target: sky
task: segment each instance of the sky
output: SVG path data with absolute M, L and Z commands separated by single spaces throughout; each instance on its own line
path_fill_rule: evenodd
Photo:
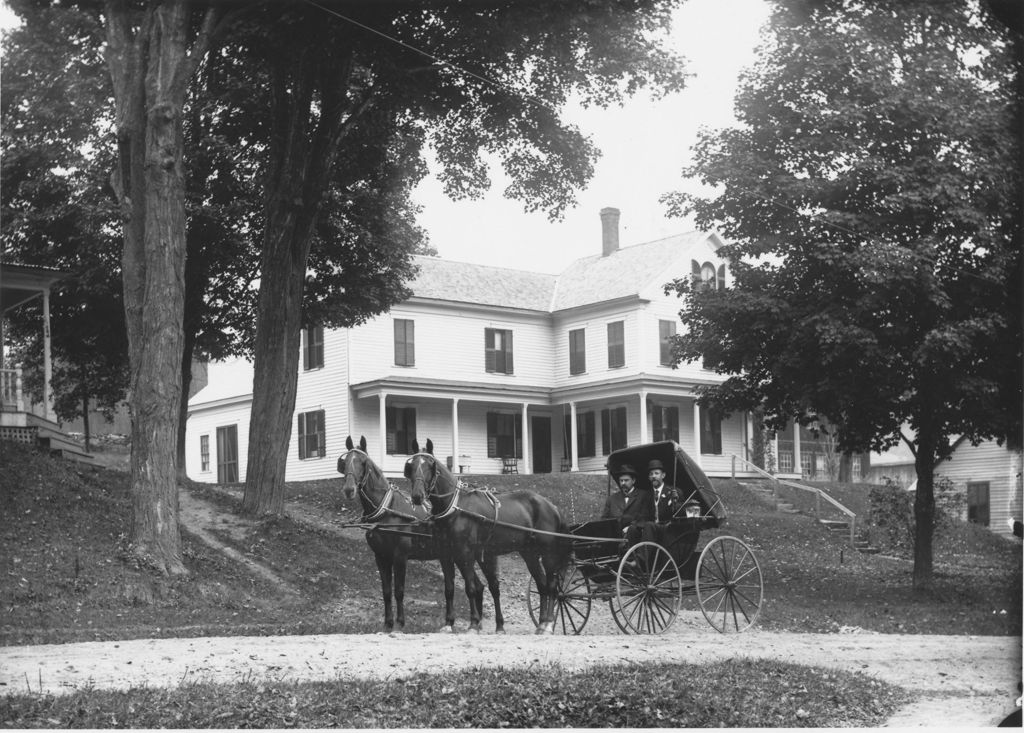
M 732 99 L 739 71 L 753 62 L 760 28 L 769 15 L 765 0 L 687 0 L 675 15 L 671 42 L 688 60 L 688 71 L 693 75 L 684 91 L 655 102 L 641 95 L 627 102 L 621 109 L 569 109 L 566 116 L 590 137 L 602 153 L 589 186 L 577 194 L 578 205 L 566 211 L 561 221 L 550 222 L 544 212 L 525 214 L 521 203 L 503 198 L 504 183 L 500 170 L 492 170 L 492 189 L 485 198 L 475 201 L 449 201 L 435 178 L 428 178 L 415 190 L 415 199 L 423 208 L 419 221 L 429 234 L 431 244 L 444 259 L 557 274 L 577 259 L 601 252 L 600 210 L 606 206 L 620 209 L 620 247 L 643 243 L 694 229 L 692 220 L 666 218 L 659 199 L 665 193 L 678 190 L 699 191 L 696 182 L 685 182 L 681 174 L 701 126 L 720 127 L 733 123 Z
M 606 206 L 620 209 L 620 246 L 629 246 L 693 230 L 693 221 L 666 218 L 659 199 L 663 194 L 677 190 L 698 191 L 697 183 L 685 181 L 681 174 L 701 126 L 718 127 L 731 125 L 733 95 L 739 70 L 752 63 L 759 30 L 769 14 L 765 0 L 686 0 L 675 14 L 671 42 L 688 61 L 687 71 L 693 75 L 684 91 L 654 102 L 642 94 L 613 109 L 566 109 L 566 117 L 588 135 L 602 153 L 589 186 L 577 193 L 577 206 L 566 210 L 560 221 L 550 222 L 545 212 L 525 213 L 521 203 L 503 198 L 505 182 L 499 167 L 492 168 L 492 189 L 484 198 L 472 201 L 451 201 L 445 196 L 438 181 L 429 175 L 417 188 L 413 197 L 422 208 L 419 219 L 439 257 L 466 262 L 558 274 L 576 259 L 601 252 L 600 210 Z M 10 27 L 16 21 L 4 2 L 0 1 L 0 28 Z

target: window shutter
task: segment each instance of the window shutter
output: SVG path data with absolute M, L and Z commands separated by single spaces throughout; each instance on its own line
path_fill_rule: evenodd
M 322 410 L 317 412 L 318 420 L 318 454 L 321 458 L 326 456 L 326 438 L 325 415 L 325 411 Z
M 303 360 L 303 370 L 309 370 L 309 363 L 308 344 L 309 338 L 307 329 L 301 329 L 301 348 Z
M 505 341 L 506 365 L 505 373 L 511 374 L 514 372 L 513 363 L 513 333 L 510 329 L 505 332 Z
M 305 413 L 300 413 L 298 416 L 298 455 L 299 459 L 304 459 L 306 456 L 306 428 Z
M 602 454 L 606 455 L 610 454 L 611 437 L 610 412 L 608 409 L 602 409 L 601 413 L 602 433 Z
M 699 288 L 701 280 L 701 266 L 699 262 L 695 260 L 691 260 L 691 284 L 694 290 Z
M 405 335 L 406 365 L 410 366 L 414 366 L 416 362 L 415 357 L 415 322 L 407 319 L 406 324 Z
M 411 442 L 417 436 L 416 419 L 416 413 L 415 408 L 405 408 L 405 429 L 406 427 L 404 444 L 402 447 L 402 453 L 411 453 L 412 449 Z
M 487 444 L 488 457 L 497 457 L 497 428 L 498 414 L 489 412 L 486 416 Z
M 724 290 L 726 285 L 725 276 L 725 265 L 723 264 L 719 266 L 717 274 L 717 290 Z
M 495 351 L 493 343 L 493 331 L 490 329 L 485 329 L 485 371 L 490 372 L 494 372 L 496 368 L 496 364 Z

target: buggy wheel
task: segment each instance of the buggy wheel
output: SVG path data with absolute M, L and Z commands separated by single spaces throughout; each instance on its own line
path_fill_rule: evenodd
M 682 585 L 678 567 L 668 551 L 660 544 L 649 542 L 641 542 L 628 549 L 620 562 L 616 584 L 616 596 L 611 600 L 613 618 L 624 632 L 640 634 L 659 634 L 667 630 L 675 620 L 681 603 Z
M 753 553 L 745 543 L 736 538 L 728 536 L 720 536 L 712 539 L 705 547 L 700 556 L 696 576 L 696 593 L 703 615 L 714 628 L 721 633 L 736 633 L 745 631 L 752 626 L 758 617 L 763 604 L 763 580 L 761 570 Z
M 555 619 L 555 629 L 566 635 L 577 635 L 581 633 L 588 620 L 592 604 L 590 583 L 577 566 L 573 565 L 559 573 L 557 580 Z M 539 624 L 541 599 L 535 584 L 531 579 L 528 584 L 527 599 L 529 614 L 535 626 Z

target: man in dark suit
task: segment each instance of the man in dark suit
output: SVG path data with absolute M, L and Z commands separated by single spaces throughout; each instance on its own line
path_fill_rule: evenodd
M 637 473 L 632 466 L 625 464 L 620 468 L 617 478 L 620 492 L 609 495 L 601 515 L 601 519 L 619 519 L 625 527 L 633 522 L 653 519 L 654 511 L 650 493 L 638 490 L 635 485 Z
M 665 482 L 666 476 L 664 466 L 660 460 L 654 459 L 648 463 L 648 477 L 652 487 L 649 493 L 650 512 L 646 519 L 634 521 L 626 530 L 627 547 L 642 541 L 662 543 L 662 529 L 681 506 L 681 499 L 678 490 Z

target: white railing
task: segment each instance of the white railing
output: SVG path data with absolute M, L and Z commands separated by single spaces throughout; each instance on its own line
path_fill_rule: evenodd
M 25 408 L 22 387 L 22 371 L 20 367 L 12 369 L 0 369 L 0 408 L 6 411 L 24 412 Z
M 781 479 L 750 462 L 733 454 L 732 459 L 732 478 L 736 478 L 736 465 L 737 461 L 756 473 L 766 478 L 771 482 L 773 498 L 778 503 L 778 486 L 782 485 L 810 493 L 815 495 L 815 517 L 821 521 L 821 504 L 823 500 L 830 504 L 848 518 L 850 541 L 851 545 L 855 542 L 856 530 L 856 513 L 846 507 L 832 497 L 826 492 L 820 489 Z

